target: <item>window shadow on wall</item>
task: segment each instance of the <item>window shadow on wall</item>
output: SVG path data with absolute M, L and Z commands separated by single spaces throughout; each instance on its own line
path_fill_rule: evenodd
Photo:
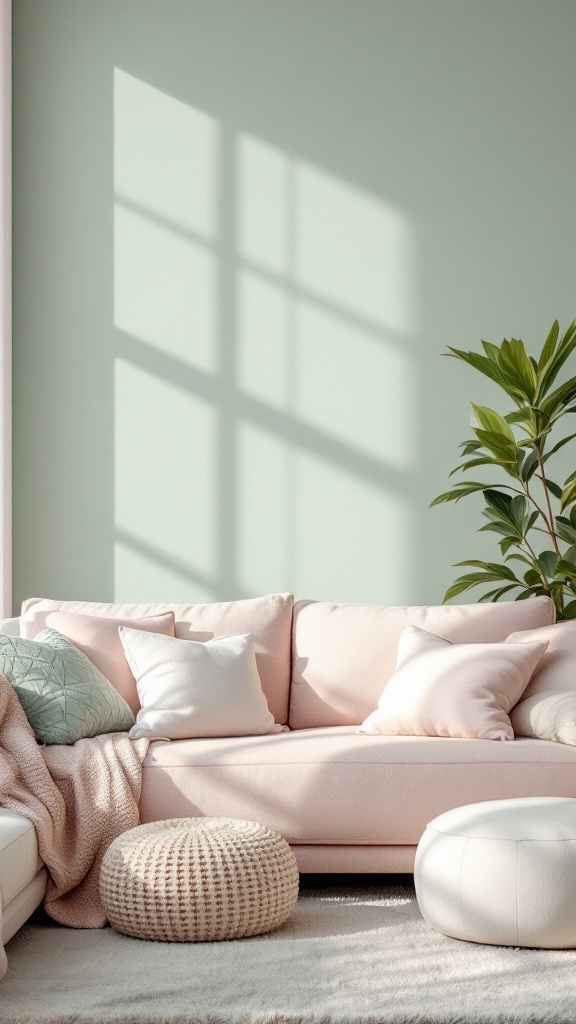
M 414 340 L 414 238 L 411 224 L 400 209 L 299 156 L 154 86 L 119 67 L 114 70 L 114 522 L 114 595 L 116 599 L 207 600 L 244 597 L 258 592 L 292 590 L 295 594 L 348 600 L 399 600 L 411 568 L 410 477 L 415 465 Z

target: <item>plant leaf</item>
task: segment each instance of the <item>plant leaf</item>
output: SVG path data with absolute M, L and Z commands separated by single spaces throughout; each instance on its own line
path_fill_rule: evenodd
M 561 540 L 570 545 L 576 544 L 576 529 L 570 520 L 569 520 L 564 517 L 558 516 L 555 522 L 555 531 L 557 535 Z M 576 512 L 576 509 L 571 510 Z
M 556 389 L 541 405 L 542 412 L 548 417 L 552 417 L 565 407 L 569 405 L 576 397 L 576 377 L 572 377 L 567 381 Z
M 471 580 L 468 577 L 464 576 L 459 578 L 449 587 L 444 596 L 443 603 L 445 603 L 453 598 L 478 585 L 483 581 L 481 579 Z
M 510 514 L 513 521 L 517 526 L 520 532 L 522 530 L 522 526 L 526 513 L 526 499 L 521 495 L 517 495 L 513 497 L 510 507 Z
M 503 435 L 515 445 L 515 437 L 509 425 L 503 417 L 493 410 L 487 407 L 479 406 L 471 403 L 478 424 L 482 430 Z
M 562 500 L 563 492 L 561 487 L 553 481 L 548 478 L 544 478 L 546 485 L 550 491 L 557 499 Z
M 507 536 L 502 539 L 499 543 L 502 555 L 506 555 L 510 548 L 511 547 L 520 543 L 519 539 L 515 537 L 511 536 Z
M 497 461 L 492 458 L 487 456 L 482 457 L 469 460 L 460 464 L 450 472 L 449 477 L 451 477 L 460 470 L 467 470 L 482 465 L 492 464 L 491 465 L 498 464 Z
M 519 582 L 511 568 L 508 565 L 489 562 L 485 562 L 482 560 L 471 560 L 469 561 L 463 561 L 455 563 L 455 567 L 466 566 L 481 568 L 489 575 L 496 579 L 504 579 L 511 580 L 515 582 Z
M 477 599 L 479 603 L 490 601 L 497 602 L 501 596 L 515 588 L 518 584 L 507 584 L 507 585 L 484 594 Z
M 505 538 L 510 538 L 516 542 L 521 542 L 522 536 L 519 532 L 515 534 L 511 534 L 510 530 L 511 530 L 510 524 L 499 521 L 495 521 L 486 524 L 479 528 L 477 532 L 493 532 L 497 533 Z
M 515 601 L 524 600 L 529 598 L 532 596 L 538 596 L 547 594 L 546 589 L 542 586 L 531 586 L 523 591 L 515 597 Z
M 517 458 L 517 448 L 516 441 L 512 442 L 502 434 L 495 431 L 473 428 L 478 438 L 484 447 L 491 451 L 501 463 L 515 463 Z
M 576 618 L 576 600 L 573 600 L 566 605 L 563 610 L 563 620 L 570 620 Z
M 524 580 L 526 584 L 530 586 L 536 584 L 542 585 L 541 575 L 538 571 L 532 568 L 527 571 L 524 575 Z
M 486 488 L 483 492 L 483 496 L 488 506 L 496 510 L 499 514 L 503 516 L 505 520 L 513 524 L 514 522 L 512 518 L 510 509 L 512 501 L 512 497 L 506 493 L 492 488 Z
M 524 536 L 529 532 L 540 515 L 539 511 L 535 510 L 529 515 L 523 524 L 522 528 L 522 532 Z
M 540 369 L 539 375 L 538 400 L 540 402 L 551 386 L 556 378 L 559 371 L 566 361 L 576 345 L 576 321 L 573 321 L 565 333 L 555 352 L 549 359 L 547 365 Z
M 486 483 L 470 482 L 463 482 L 456 485 L 453 489 L 438 496 L 431 502 L 429 508 L 438 504 L 450 501 L 458 501 L 463 497 L 479 491 L 483 491 L 486 487 Z
M 576 542 L 566 550 L 562 556 L 562 562 L 568 562 L 576 566 Z
M 523 481 L 528 481 L 532 476 L 538 466 L 538 453 L 534 450 L 533 450 L 527 454 L 521 468 L 521 476 Z
M 556 319 L 551 328 L 548 336 L 541 352 L 538 362 L 538 371 L 540 375 L 543 370 L 551 360 L 555 350 L 559 334 L 559 323 Z
M 524 344 L 521 340 L 513 339 L 508 340 L 504 339 L 500 347 L 499 370 L 500 374 L 509 385 L 517 390 L 528 403 L 532 403 L 536 392 L 537 382 L 536 372 L 526 352 Z
M 463 449 L 462 456 L 467 456 L 476 452 L 482 447 L 481 443 L 476 440 L 473 441 L 471 440 L 460 443 L 459 447 Z
M 572 562 L 562 558 L 557 563 L 555 575 L 557 579 L 561 579 L 565 577 L 572 581 L 576 581 L 576 565 Z
M 497 383 L 501 384 L 500 375 L 497 368 L 493 362 L 485 356 L 472 352 L 467 352 L 448 346 L 449 351 L 445 355 L 459 359 L 467 363 Z
M 541 553 L 537 559 L 537 563 L 544 576 L 552 578 L 556 571 L 559 560 L 558 555 L 553 551 L 548 550 Z
M 499 347 L 489 342 L 482 340 L 481 343 L 488 358 L 498 366 L 499 362 L 499 358 L 500 352 Z
M 507 561 L 513 559 L 521 561 L 528 566 L 533 569 L 533 564 L 527 556 L 522 553 L 513 553 L 507 557 Z
M 561 511 L 564 511 L 567 506 L 573 504 L 576 500 L 576 479 L 572 479 L 568 478 L 568 481 L 561 493 L 560 497 L 561 499 Z

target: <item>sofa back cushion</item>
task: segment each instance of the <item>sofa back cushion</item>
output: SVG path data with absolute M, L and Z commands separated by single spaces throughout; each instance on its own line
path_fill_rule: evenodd
M 33 610 L 38 623 L 39 614 L 60 611 L 103 616 L 109 618 L 133 619 L 159 615 L 172 611 L 175 617 L 175 637 L 183 639 L 202 641 L 250 632 L 254 640 L 258 670 L 270 710 L 276 722 L 282 725 L 287 723 L 290 679 L 290 638 L 293 603 L 293 595 L 284 593 L 251 599 L 218 603 L 181 605 L 177 604 L 123 604 L 76 601 L 63 601 L 35 598 L 23 601 L 22 616 L 27 617 Z
M 20 619 L 20 636 L 33 640 L 46 626 L 66 637 L 85 654 L 105 678 L 114 686 L 136 715 L 140 707 L 136 681 L 127 662 L 119 635 L 119 624 L 141 630 L 154 632 L 174 637 L 174 614 L 170 612 L 163 615 L 146 617 L 139 619 L 121 619 L 59 611 L 36 611 L 33 606 Z
M 390 607 L 305 601 L 297 602 L 294 608 L 292 678 L 289 725 L 295 729 L 323 726 L 358 725 L 375 709 L 384 688 L 394 672 L 399 636 L 406 625 L 415 625 L 455 643 L 486 643 L 503 641 L 513 632 L 552 624 L 556 618 L 553 602 L 544 596 L 523 601 L 497 604 L 451 605 L 427 607 Z

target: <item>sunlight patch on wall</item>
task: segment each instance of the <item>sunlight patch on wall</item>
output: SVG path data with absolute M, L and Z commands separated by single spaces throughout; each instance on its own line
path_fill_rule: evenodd
M 296 304 L 293 344 L 293 392 L 292 405 L 299 418 L 344 444 L 400 470 L 406 470 L 414 461 L 414 430 L 410 398 L 412 387 L 410 353 L 387 344 L 365 329 L 303 301 Z
M 400 335 L 409 335 L 414 328 L 414 314 L 412 242 L 410 227 L 404 215 L 395 208 L 305 162 L 297 161 L 295 168 L 295 280 L 305 288 L 366 320 Z
M 210 578 L 216 560 L 216 485 L 214 470 L 216 459 L 216 413 L 213 407 L 178 387 L 167 383 L 121 359 L 117 359 L 115 371 L 115 521 L 117 528 L 131 536 L 144 547 L 159 552 L 157 566 L 160 573 L 161 557 L 165 558 L 164 574 L 170 564 L 178 564 L 203 577 Z M 116 585 L 119 591 L 125 591 L 123 572 L 135 567 L 135 558 L 125 558 L 118 563 Z M 130 587 L 136 582 L 128 576 L 125 583 Z
M 290 396 L 290 318 L 294 303 L 284 286 L 258 277 L 249 271 L 238 270 L 237 279 L 238 382 L 241 389 L 266 403 L 283 409 L 288 408 Z
M 115 209 L 114 238 L 114 313 L 116 326 L 137 338 L 206 372 L 215 372 L 216 350 L 217 269 L 215 253 L 118 204 Z
M 409 548 L 410 513 L 407 499 L 394 491 L 417 461 L 413 393 L 413 336 L 415 325 L 413 242 L 410 225 L 402 212 L 378 198 L 250 134 L 238 137 L 237 219 L 239 262 L 237 277 L 238 343 L 238 382 L 243 393 L 289 416 L 280 435 L 251 426 L 239 429 L 237 558 L 242 586 L 250 592 L 280 584 L 298 593 L 353 600 L 400 601 Z M 355 454 L 372 462 L 355 472 L 345 467 Z M 309 451 L 302 430 L 311 429 Z M 291 439 L 290 419 L 296 432 Z
M 382 486 L 370 483 L 303 450 L 294 459 L 293 500 L 294 544 L 297 556 L 294 586 L 299 594 L 334 600 L 386 603 L 403 603 L 408 592 L 405 586 L 409 537 L 409 526 L 405 501 Z
M 410 592 L 404 584 L 410 524 L 404 500 L 383 486 L 368 481 L 260 428 L 245 426 L 239 432 L 239 453 L 237 539 L 239 582 L 248 593 L 258 593 L 279 589 L 290 589 L 295 595 L 332 600 L 400 603 Z
M 237 518 L 235 526 L 238 576 L 241 585 L 248 593 L 266 593 L 290 589 L 293 569 L 291 540 L 293 528 L 290 518 L 291 505 L 289 489 L 290 462 L 291 448 L 288 442 L 272 433 L 255 426 L 245 424 L 240 426 L 237 440 L 238 470 Z
M 287 203 L 289 195 L 291 164 L 285 152 L 252 136 L 246 134 L 239 137 L 237 153 L 238 176 L 237 185 L 238 206 L 237 229 L 239 251 L 244 258 L 251 260 L 269 270 L 284 274 L 287 268 L 290 222 L 287 216 Z
M 183 228 L 188 228 L 210 240 L 215 236 L 217 224 L 218 151 L 218 124 L 212 117 L 116 67 L 114 74 L 114 180 L 116 197 L 127 200 Z
M 237 279 L 239 385 L 248 394 L 289 412 L 298 419 L 393 468 L 406 469 L 416 461 L 413 400 L 413 353 L 409 338 L 414 327 L 412 241 L 407 219 L 394 208 L 271 145 L 245 134 L 238 139 L 238 245 L 241 259 Z

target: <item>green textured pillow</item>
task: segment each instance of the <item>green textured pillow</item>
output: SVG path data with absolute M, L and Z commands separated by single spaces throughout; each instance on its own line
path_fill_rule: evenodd
M 0 671 L 12 685 L 39 742 L 47 744 L 73 744 L 76 740 L 104 733 L 129 730 L 135 721 L 132 710 L 112 685 L 71 641 L 53 629 L 46 628 L 33 640 L 0 634 Z

